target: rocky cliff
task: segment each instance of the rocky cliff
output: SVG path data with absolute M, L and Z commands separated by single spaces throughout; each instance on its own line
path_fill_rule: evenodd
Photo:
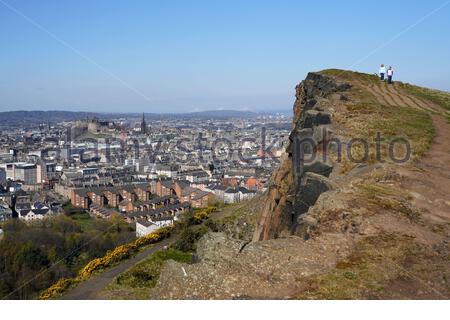
M 254 236 L 254 241 L 276 238 L 283 233 L 292 233 L 301 232 L 299 225 L 299 219 L 316 201 L 320 194 L 333 188 L 333 183 L 328 178 L 334 168 L 324 156 L 324 147 L 333 136 L 331 128 L 332 122 L 331 112 L 335 100 L 346 100 L 345 92 L 351 88 L 350 83 L 340 82 L 330 76 L 317 73 L 309 73 L 306 78 L 296 88 L 296 98 L 294 108 L 293 128 L 289 138 L 289 144 L 287 148 L 287 155 L 283 160 L 278 170 L 273 174 L 267 195 L 264 202 Z

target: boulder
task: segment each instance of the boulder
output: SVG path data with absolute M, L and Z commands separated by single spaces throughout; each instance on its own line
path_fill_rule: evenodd
M 295 212 L 297 216 L 303 214 L 308 211 L 309 208 L 314 205 L 316 201 L 322 193 L 326 192 L 334 188 L 334 184 L 327 177 L 311 172 L 306 172 L 303 177 L 301 185 L 295 199 L 294 208 Z
M 320 175 L 327 177 L 330 175 L 334 167 L 330 165 L 321 161 L 315 161 L 314 163 L 308 164 L 304 164 L 303 169 L 305 173 L 308 172 L 314 173 Z
M 306 128 L 313 128 L 314 126 L 331 124 L 331 115 L 328 113 L 315 110 L 307 110 L 305 114 L 303 122 L 303 127 Z

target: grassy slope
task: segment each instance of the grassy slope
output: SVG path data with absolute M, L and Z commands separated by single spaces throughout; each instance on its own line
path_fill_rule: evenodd
M 192 254 L 173 249 L 166 250 L 158 251 L 145 260 L 139 263 L 129 270 L 115 278 L 105 289 L 103 293 L 107 298 L 114 299 L 148 299 L 150 291 L 156 284 L 165 262 L 168 260 L 172 260 L 183 263 L 192 263 Z
M 441 114 L 447 119 L 448 123 L 450 123 L 450 93 L 442 91 L 436 90 L 420 87 L 406 83 L 401 83 L 402 88 L 406 91 L 412 95 L 431 101 L 445 109 L 446 111 Z
M 405 90 L 412 95 L 429 100 L 439 105 L 446 110 L 450 111 L 450 93 L 438 90 L 435 90 L 427 88 L 417 86 L 406 83 L 401 83 L 401 87 Z
M 410 237 L 402 235 L 390 234 L 381 234 L 376 236 L 366 238 L 358 243 L 352 254 L 344 260 L 338 262 L 335 269 L 326 275 L 310 278 L 306 283 L 304 291 L 297 297 L 301 299 L 386 299 L 423 298 L 442 299 L 444 295 L 450 293 L 444 286 L 438 291 L 434 289 L 446 280 L 441 276 L 448 273 L 448 258 L 441 256 L 435 252 L 430 252 L 425 246 L 420 244 Z
M 430 114 L 424 111 L 418 110 L 413 108 L 400 106 L 396 108 L 379 103 L 373 95 L 367 90 L 357 88 L 361 85 L 367 85 L 379 83 L 378 76 L 348 71 L 332 69 L 322 71 L 321 73 L 333 76 L 341 80 L 357 85 L 349 91 L 349 96 L 350 100 L 346 105 L 345 110 L 340 110 L 334 116 L 334 122 L 346 130 L 341 133 L 342 135 L 354 138 L 362 138 L 368 141 L 370 150 L 369 155 L 369 162 L 375 162 L 375 144 L 374 139 L 379 132 L 384 139 L 382 146 L 382 155 L 385 160 L 389 160 L 388 153 L 388 144 L 393 138 L 400 137 L 407 139 L 411 144 L 412 148 L 412 159 L 416 159 L 422 155 L 429 147 L 434 136 L 435 131 Z M 355 150 L 356 154 L 359 150 Z
M 229 205 L 223 205 L 219 206 L 219 210 L 211 214 L 207 220 L 202 224 L 198 225 L 187 225 L 180 233 L 179 239 L 172 244 L 168 250 L 162 250 L 157 252 L 144 261 L 138 264 L 126 272 L 115 278 L 103 291 L 101 295 L 108 299 L 149 299 L 151 289 L 155 286 L 166 261 L 171 260 L 184 263 L 188 263 L 192 262 L 193 254 L 195 252 L 196 244 L 200 237 L 209 231 L 221 231 L 241 239 L 251 239 L 253 232 L 252 226 L 255 222 L 255 215 L 258 198 L 251 200 Z

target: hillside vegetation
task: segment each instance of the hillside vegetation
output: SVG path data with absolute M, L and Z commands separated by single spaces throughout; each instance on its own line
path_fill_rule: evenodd
M 131 241 L 134 237 L 134 231 L 124 222 L 120 220 L 107 221 L 91 219 L 88 214 L 77 213 L 70 216 L 63 215 L 30 224 L 26 224 L 19 220 L 12 220 L 3 224 L 4 236 L 0 241 L 0 296 L 5 299 L 25 299 L 36 298 L 39 292 L 48 287 L 61 278 L 72 277 L 89 261 L 103 255 L 109 250 L 121 244 Z
M 331 69 L 320 72 L 326 75 L 330 75 L 352 83 L 353 89 L 347 94 L 349 99 L 344 108 L 340 108 L 334 112 L 334 118 L 340 135 L 353 138 L 362 138 L 369 142 L 369 163 L 373 163 L 377 160 L 374 140 L 378 132 L 383 137 L 381 152 L 382 160 L 389 160 L 387 147 L 390 141 L 395 138 L 404 138 L 411 142 L 413 159 L 418 159 L 429 147 L 434 136 L 435 131 L 429 110 L 417 105 L 395 91 L 399 87 L 404 87 L 400 82 L 391 87 L 381 81 L 375 75 Z

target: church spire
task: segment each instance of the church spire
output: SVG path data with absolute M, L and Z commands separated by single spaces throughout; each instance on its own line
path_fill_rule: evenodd
M 141 128 L 141 132 L 142 134 L 146 134 L 147 127 L 146 125 L 144 111 L 142 114 Z

